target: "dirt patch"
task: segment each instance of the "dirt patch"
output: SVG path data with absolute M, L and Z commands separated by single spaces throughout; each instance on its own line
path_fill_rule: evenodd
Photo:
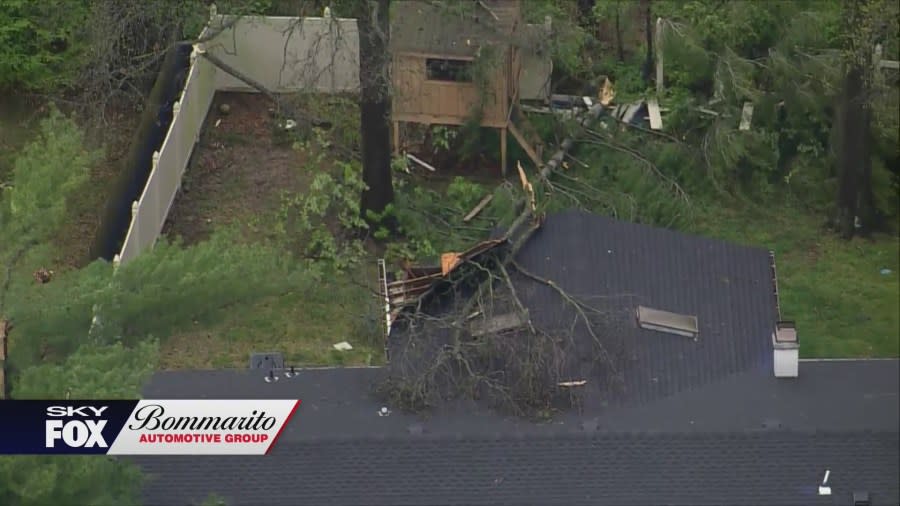
M 273 105 L 269 99 L 261 95 L 245 93 L 217 93 L 192 160 L 185 174 L 181 191 L 177 196 L 163 232 L 169 238 L 180 237 L 186 245 L 198 242 L 209 237 L 215 227 L 237 223 L 242 223 L 268 215 L 277 210 L 283 192 L 299 192 L 306 188 L 314 173 L 305 166 L 307 158 L 303 151 L 294 149 L 287 143 L 276 142 L 274 135 L 276 119 L 269 112 Z M 221 109 L 224 103 L 230 109 L 226 115 Z
M 72 197 L 69 204 L 71 210 L 69 220 L 56 239 L 58 264 L 64 268 L 79 268 L 94 260 L 91 256 L 93 241 L 99 232 L 108 201 L 113 197 L 114 182 L 118 180 L 123 167 L 124 160 L 129 151 L 134 133 L 140 120 L 140 114 L 128 109 L 106 111 L 106 122 L 101 131 L 92 131 L 87 134 L 89 148 L 102 150 L 102 157 L 91 169 L 85 191 L 79 192 Z

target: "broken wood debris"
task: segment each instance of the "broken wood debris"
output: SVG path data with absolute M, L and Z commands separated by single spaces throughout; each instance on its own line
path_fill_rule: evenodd
M 532 211 L 536 211 L 536 203 L 535 194 L 533 188 L 531 184 L 528 180 L 526 176 L 523 168 L 520 162 L 517 162 L 517 166 L 521 181 L 523 189 L 527 195 L 530 201 L 530 206 Z
M 470 221 L 482 211 L 493 198 L 493 194 L 487 194 L 463 219 L 464 224 Z
M 608 78 L 604 78 L 604 83 L 601 89 L 599 98 L 601 105 L 605 106 L 609 106 L 615 96 L 615 91 L 612 84 Z
M 662 130 L 662 121 L 661 114 L 658 102 L 656 98 L 652 98 L 647 101 L 647 105 L 650 123 L 651 130 Z
M 424 168 L 432 172 L 436 172 L 437 169 L 433 166 L 411 154 L 407 154 L 406 156 L 409 160 L 414 162 Z
M 740 125 L 738 129 L 745 131 L 750 129 L 751 122 L 753 113 L 753 104 L 750 102 L 745 102 L 743 106 Z

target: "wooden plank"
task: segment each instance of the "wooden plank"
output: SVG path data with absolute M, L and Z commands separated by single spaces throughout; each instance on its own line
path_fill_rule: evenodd
M 880 64 L 882 69 L 900 70 L 900 61 L 886 60 L 881 60 Z
M 750 102 L 745 102 L 743 106 L 741 120 L 740 124 L 739 129 L 745 131 L 750 129 L 751 122 L 753 113 L 753 104 Z
M 463 222 L 469 222 L 482 211 L 493 198 L 493 194 L 488 194 L 463 218 Z
M 535 164 L 539 168 L 543 166 L 543 162 L 534 149 L 515 125 L 514 123 L 509 123 L 509 131 L 513 136 L 529 157 Z
M 661 114 L 658 103 L 657 99 L 653 98 L 654 99 L 649 99 L 647 103 L 650 122 L 650 128 L 653 130 L 662 130 L 662 123 Z
M 407 158 L 412 161 L 432 172 L 436 172 L 436 168 L 424 161 L 418 158 L 411 154 L 406 154 Z

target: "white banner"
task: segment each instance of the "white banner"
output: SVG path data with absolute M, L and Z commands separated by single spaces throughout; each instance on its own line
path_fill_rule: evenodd
M 270 451 L 281 431 L 287 424 L 300 404 L 300 400 L 141 400 L 136 407 L 109 448 L 108 455 L 264 455 Z

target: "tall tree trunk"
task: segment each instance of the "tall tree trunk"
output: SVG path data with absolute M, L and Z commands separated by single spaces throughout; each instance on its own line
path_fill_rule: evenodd
M 360 48 L 360 101 L 363 179 L 368 188 L 362 192 L 361 205 L 363 217 L 368 219 L 368 210 L 380 214 L 394 198 L 391 175 L 390 117 L 391 112 L 390 77 L 390 56 L 388 51 L 389 33 L 389 14 L 390 0 L 366 0 L 361 6 L 358 20 Z
M 845 49 L 846 72 L 841 106 L 839 167 L 839 183 L 837 207 L 837 219 L 840 232 L 844 238 L 851 239 L 858 231 L 864 232 L 873 228 L 876 217 L 871 176 L 871 115 L 869 99 L 874 69 L 871 58 L 874 45 L 872 9 L 869 0 L 844 0 L 843 11 L 848 45 Z
M 643 79 L 647 85 L 651 83 L 654 72 L 654 57 L 653 46 L 654 32 L 652 20 L 651 0 L 642 0 L 645 20 L 646 55 L 643 67 Z
M 858 214 L 860 177 L 862 172 L 862 166 L 865 155 L 861 132 L 864 127 L 864 113 L 860 99 L 863 87 L 862 80 L 862 71 L 856 65 L 846 73 L 842 98 L 840 129 L 840 135 L 838 209 L 838 225 L 841 235 L 848 240 L 855 234 L 855 225 Z
M 616 40 L 618 61 L 622 62 L 625 61 L 623 38 L 621 26 L 621 5 L 620 0 L 616 0 L 615 5 L 615 24 Z

